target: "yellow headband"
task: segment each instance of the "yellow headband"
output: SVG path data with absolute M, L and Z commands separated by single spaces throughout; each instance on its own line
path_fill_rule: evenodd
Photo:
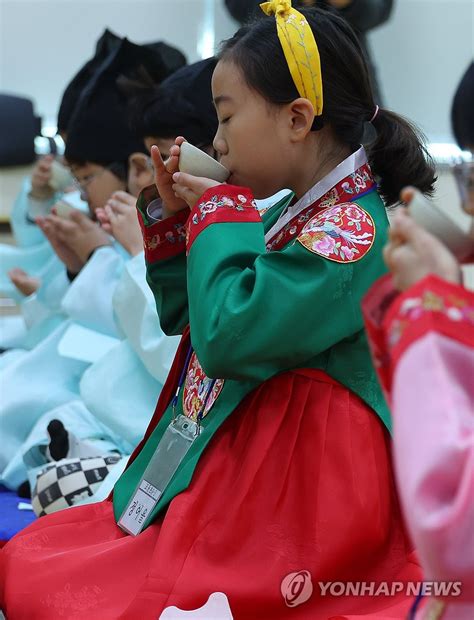
M 300 96 L 310 100 L 314 109 L 315 116 L 321 116 L 323 109 L 323 95 L 320 56 L 317 44 L 312 31 L 305 17 L 291 6 L 291 0 L 274 0 L 260 4 L 260 8 L 267 16 L 276 15 L 277 32 L 290 73 Z

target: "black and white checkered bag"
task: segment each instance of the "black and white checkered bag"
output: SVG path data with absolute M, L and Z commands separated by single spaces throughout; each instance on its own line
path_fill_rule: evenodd
M 36 516 L 41 516 L 67 508 L 94 494 L 115 464 L 122 458 L 118 455 L 108 455 L 110 456 L 63 459 L 50 464 L 38 475 L 32 495 L 32 506 Z

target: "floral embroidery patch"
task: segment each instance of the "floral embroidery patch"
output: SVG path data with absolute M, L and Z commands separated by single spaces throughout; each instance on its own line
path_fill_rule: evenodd
M 333 261 L 343 263 L 355 262 L 361 259 L 372 247 L 375 237 L 375 228 L 374 223 L 370 215 L 355 203 L 345 203 L 325 209 L 310 219 L 296 239 L 310 251 Z
M 183 410 L 185 415 L 195 421 L 202 409 L 213 380 L 206 376 L 195 353 L 193 351 L 189 364 L 183 392 Z M 217 379 L 214 383 L 212 390 L 208 398 L 202 417 L 205 417 L 214 404 L 220 393 L 224 384 L 224 379 Z
M 283 229 L 279 230 L 266 244 L 267 251 L 272 251 L 281 249 L 294 238 L 298 236 L 304 225 L 304 223 L 310 220 L 316 212 L 319 214 L 323 208 L 334 206 L 338 203 L 342 204 L 347 200 L 354 200 L 361 195 L 375 190 L 376 186 L 368 163 L 365 163 L 354 172 L 346 177 L 313 203 L 307 207 L 286 224 Z

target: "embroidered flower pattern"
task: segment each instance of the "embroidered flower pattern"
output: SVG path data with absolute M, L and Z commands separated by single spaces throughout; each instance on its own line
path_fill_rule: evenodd
M 349 203 L 328 208 L 313 217 L 304 227 L 298 237 L 298 241 L 310 251 L 337 262 L 353 262 L 363 257 L 370 249 L 374 241 L 375 233 L 373 221 L 369 214 L 356 204 Z
M 61 616 L 65 615 L 69 618 L 84 618 L 88 611 L 95 609 L 104 604 L 106 600 L 100 587 L 96 585 L 92 586 L 84 586 L 74 589 L 68 582 L 61 591 L 59 590 L 53 594 L 48 593 L 42 600 L 43 605 L 51 609 L 54 609 L 56 614 Z
M 350 248 L 346 246 L 342 246 L 341 245 L 340 250 L 344 256 L 349 261 L 353 259 L 356 254 L 356 250 L 354 249 L 350 249 Z
M 267 251 L 272 251 L 283 247 L 302 230 L 303 225 L 324 208 L 335 206 L 336 204 L 368 191 L 374 186 L 374 182 L 369 165 L 365 163 L 356 171 L 348 176 L 325 194 L 318 200 L 285 225 L 266 245 Z M 363 217 L 358 215 L 359 206 L 351 204 L 348 218 L 354 221 L 354 225 L 357 231 L 357 221 L 362 227 L 361 218 Z M 351 256 L 353 249 L 347 244 L 341 250 L 346 257 Z M 356 253 L 352 255 L 354 257 Z
M 207 398 L 206 406 L 203 412 L 203 417 L 205 417 L 215 402 L 221 391 L 225 381 L 219 378 L 215 381 L 208 399 L 207 395 L 213 380 L 206 376 L 195 353 L 193 351 L 189 364 L 183 392 L 183 410 L 186 416 L 196 421 L 198 416 L 202 409 Z
M 203 215 L 210 213 L 211 213 L 217 210 L 218 206 L 216 202 L 209 201 L 205 203 L 200 205 L 200 210 Z
M 184 225 L 180 223 L 177 224 L 174 224 L 172 230 L 167 231 L 164 235 L 155 234 L 149 239 L 145 238 L 145 246 L 147 250 L 156 250 L 161 244 L 168 243 L 175 244 L 186 240 L 186 234 Z
M 363 190 L 367 189 L 372 182 L 372 178 L 368 169 L 363 167 L 348 176 L 348 180 L 344 181 L 341 186 L 344 191 L 349 194 L 361 193 Z
M 191 227 L 201 225 L 205 220 L 207 216 L 218 211 L 220 209 L 230 209 L 241 212 L 248 211 L 248 209 L 254 209 L 258 214 L 258 208 L 256 202 L 248 198 L 242 194 L 238 194 L 236 198 L 232 198 L 228 196 L 224 196 L 214 195 L 208 200 L 201 202 L 195 208 L 191 218 L 188 221 L 186 236 L 186 244 L 189 244 L 189 240 L 192 234 Z
M 370 176 L 366 170 L 362 170 L 360 171 L 356 171 L 350 175 L 352 181 L 356 189 L 360 191 L 367 189 L 367 182 L 370 181 Z
M 156 249 L 160 243 L 160 236 L 157 234 L 145 241 L 147 249 L 152 250 Z
M 38 532 L 35 532 L 31 534 L 18 536 L 15 544 L 10 552 L 13 557 L 20 557 L 29 556 L 31 557 L 34 552 L 42 552 L 46 546 L 50 543 L 50 537 L 42 531 Z
M 430 313 L 437 313 L 445 317 L 454 322 L 466 322 L 474 326 L 474 307 L 468 304 L 466 300 L 451 294 L 443 297 L 427 289 L 421 296 L 407 298 L 401 305 L 397 316 L 391 323 L 388 333 L 387 339 L 389 347 L 392 348 L 398 344 L 406 328 L 412 323 L 423 318 Z
M 329 235 L 321 232 L 317 232 L 313 240 L 313 248 L 317 248 L 317 253 L 323 254 L 324 256 L 328 256 L 337 251 L 335 239 Z
M 195 212 L 192 219 L 192 224 L 197 224 L 203 221 L 207 215 L 216 211 L 220 208 L 229 208 L 234 209 L 237 211 L 243 211 L 247 208 L 253 208 L 258 211 L 257 206 L 254 200 L 249 200 L 244 195 L 239 194 L 235 200 L 229 197 L 215 195 L 209 200 L 198 205 L 199 214 Z

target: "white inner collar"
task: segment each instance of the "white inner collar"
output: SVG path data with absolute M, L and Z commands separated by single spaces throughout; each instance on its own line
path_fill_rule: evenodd
M 362 145 L 357 151 L 353 153 L 339 164 L 329 173 L 319 181 L 298 200 L 294 205 L 290 205 L 282 214 L 275 224 L 265 235 L 265 242 L 269 241 L 285 227 L 287 223 L 291 220 L 307 207 L 315 202 L 323 196 L 336 185 L 349 175 L 354 172 L 363 165 L 367 163 L 367 156 L 364 148 Z

